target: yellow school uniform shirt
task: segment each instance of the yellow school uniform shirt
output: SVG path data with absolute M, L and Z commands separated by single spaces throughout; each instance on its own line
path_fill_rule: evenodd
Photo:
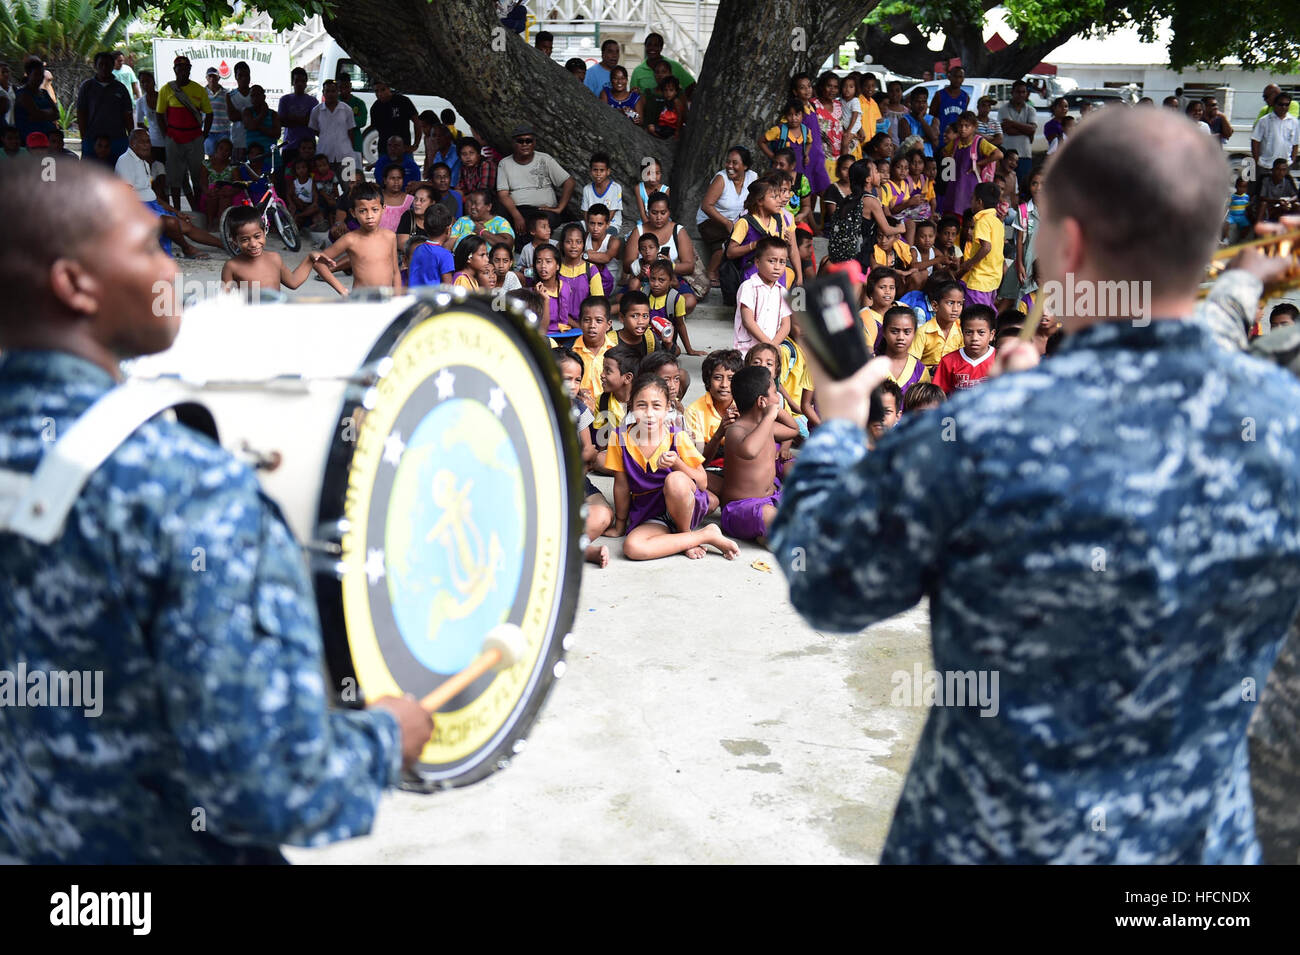
M 559 270 L 559 275 L 568 278 L 573 278 L 585 275 L 589 267 L 589 263 L 583 262 L 578 265 L 560 265 Z M 590 278 L 589 295 L 604 295 L 603 282 L 598 272 Z
M 868 307 L 860 310 L 864 328 L 864 333 L 869 351 L 874 353 L 879 334 L 883 327 L 883 315 Z M 914 335 L 912 343 L 909 349 L 909 354 L 919 360 L 923 355 L 921 342 L 919 336 Z
M 911 183 L 906 179 L 901 183 L 897 183 L 890 179 L 882 183 L 880 199 L 882 205 L 887 211 L 896 203 L 910 198 L 913 188 Z
M 609 444 L 605 454 L 605 466 L 608 470 L 617 472 L 625 470 L 622 451 L 625 446 L 635 462 L 647 473 L 653 472 L 659 469 L 660 459 L 671 447 L 685 466 L 698 467 L 704 463 L 702 456 L 688 435 L 681 432 L 670 432 L 665 430 L 657 446 L 648 459 L 640 447 L 633 441 L 624 441 L 623 436 L 616 432 L 611 434 Z
M 787 145 L 791 148 L 797 146 L 802 147 L 805 142 L 806 127 L 801 124 L 794 126 L 787 126 Z M 779 124 L 768 129 L 764 135 L 765 141 L 776 144 L 780 142 L 781 136 L 781 125 Z M 796 149 L 796 154 L 800 151 Z
M 794 413 L 800 413 L 803 392 L 813 388 L 810 370 L 803 351 L 793 339 L 787 338 L 780 347 L 782 367 L 781 386 L 790 397 L 793 407 L 789 409 Z
M 457 287 L 462 287 L 471 290 L 478 290 L 480 287 L 479 283 L 469 275 L 462 273 L 456 273 L 454 280 L 453 285 Z
M 892 247 L 899 264 L 905 267 L 911 266 L 912 259 L 910 247 L 902 240 L 895 240 Z M 885 250 L 877 244 L 873 249 L 873 261 L 876 266 L 889 266 Z
M 702 447 L 712 439 L 722 422 L 722 415 L 714 406 L 711 395 L 706 393 L 686 407 L 686 427 L 695 442 Z
M 916 366 L 920 359 L 910 352 L 901 375 L 896 376 L 891 372 L 888 377 L 901 387 L 908 381 L 915 372 Z M 926 367 L 916 383 L 931 383 L 931 371 Z
M 607 338 L 602 340 L 601 344 L 594 352 L 587 347 L 583 339 L 580 337 L 573 342 L 571 349 L 580 358 L 584 366 L 583 376 L 579 387 L 590 391 L 594 398 L 598 399 L 602 393 L 603 389 L 601 378 L 603 356 L 610 346 Z
M 653 330 L 648 326 L 643 336 L 647 356 L 651 353 L 656 350 L 656 345 Z M 623 343 L 619 337 L 619 331 L 611 329 L 606 336 L 606 349 Z
M 973 217 L 973 234 L 964 251 L 965 258 L 970 259 L 979 248 L 981 239 L 987 241 L 990 246 L 989 253 L 972 269 L 966 275 L 964 280 L 968 289 L 983 292 L 992 292 L 999 288 L 1003 280 L 1004 264 L 1003 250 L 1005 234 L 1004 225 L 997 215 L 996 209 L 982 209 Z
M 960 321 L 954 321 L 945 335 L 936 319 L 932 318 L 921 326 L 913 343 L 920 343 L 921 350 L 920 358 L 927 367 L 933 369 L 944 356 L 963 347 L 964 341 Z
M 646 293 L 649 300 L 649 305 L 652 313 L 657 309 L 666 307 L 668 296 L 668 292 L 661 296 L 655 296 L 647 291 Z M 672 313 L 668 318 L 685 318 L 686 314 L 685 307 L 685 297 L 679 294 L 676 299 Z

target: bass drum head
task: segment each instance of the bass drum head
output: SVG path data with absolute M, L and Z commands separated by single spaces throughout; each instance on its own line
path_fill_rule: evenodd
M 426 791 L 475 782 L 506 764 L 519 750 L 554 680 L 560 676 L 581 575 L 581 460 L 573 419 L 547 344 L 522 310 L 496 310 L 485 300 L 443 291 L 429 294 L 390 325 L 367 358 L 373 384 L 345 401 L 321 494 L 321 527 L 338 527 L 339 556 L 334 566 L 316 577 L 330 669 L 345 705 L 403 693 L 422 698 L 476 659 L 487 631 L 501 622 L 517 624 L 528 648 L 511 668 L 483 675 L 434 715 L 435 730 L 407 787 Z

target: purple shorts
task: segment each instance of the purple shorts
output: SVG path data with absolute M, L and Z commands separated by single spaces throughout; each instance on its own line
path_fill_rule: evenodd
M 724 534 L 730 537 L 747 540 L 751 540 L 767 536 L 767 529 L 763 517 L 763 509 L 767 504 L 779 508 L 781 492 L 779 486 L 776 493 L 769 497 L 735 500 L 723 506 L 721 512 L 721 528 Z
M 638 495 L 633 497 L 627 527 L 629 531 L 644 523 L 658 523 L 667 527 L 670 532 L 675 533 L 697 529 L 701 524 L 709 509 L 708 493 L 696 487 L 694 495 L 695 500 L 690 528 L 678 528 L 668 513 L 662 490 L 652 494 Z
M 990 291 L 978 291 L 967 288 L 965 294 L 965 305 L 985 305 L 991 308 L 995 307 L 996 297 L 996 290 Z

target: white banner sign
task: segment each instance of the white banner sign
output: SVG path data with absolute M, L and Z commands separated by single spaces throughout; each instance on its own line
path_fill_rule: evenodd
M 249 65 L 252 84 L 263 86 L 268 104 L 275 108 L 280 96 L 291 92 L 290 79 L 291 66 L 289 50 L 287 44 L 217 40 L 166 39 L 154 38 L 153 43 L 154 74 L 159 87 L 176 77 L 171 66 L 176 56 L 184 54 L 192 63 L 191 80 L 205 86 L 207 69 L 214 66 L 218 71 L 222 86 L 229 90 L 235 87 L 234 66 L 242 61 Z

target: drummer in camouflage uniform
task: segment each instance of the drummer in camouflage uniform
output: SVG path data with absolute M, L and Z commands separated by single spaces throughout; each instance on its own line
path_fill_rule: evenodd
M 73 432 L 73 424 L 117 384 L 119 360 L 166 349 L 180 325 L 170 296 L 176 265 L 158 246 L 158 220 L 138 203 L 129 187 L 86 164 L 59 163 L 52 183 L 35 162 L 15 162 L 0 180 L 0 222 L 20 224 L 21 236 L 0 246 L 0 348 L 0 688 L 7 672 L 11 692 L 0 697 L 0 858 L 39 863 L 282 861 L 279 844 L 316 845 L 369 831 L 381 793 L 418 754 L 433 726 L 414 700 L 381 699 L 364 711 L 335 710 L 327 705 L 319 624 L 304 561 L 279 511 L 261 492 L 252 472 L 212 442 L 177 423 L 157 418 L 132 430 L 93 468 L 60 522 L 43 526 L 74 468 L 29 478 Z M 94 673 L 103 683 L 96 706 L 42 705 L 12 681 Z M 82 428 L 83 451 L 98 439 Z
M 796 606 L 819 629 L 858 630 L 929 597 L 934 665 L 941 681 L 882 853 L 885 862 L 1249 863 L 1259 861 L 1248 768 L 1247 725 L 1300 599 L 1300 385 L 1281 369 L 1219 347 L 1206 323 L 1186 320 L 1223 216 L 1219 196 L 1228 173 L 1220 151 L 1180 116 L 1117 108 L 1089 119 L 1052 160 L 1042 195 L 1038 252 L 1045 280 L 1099 288 L 1099 282 L 1146 280 L 1145 321 L 1065 315 L 1067 338 L 1057 354 L 1040 366 L 994 379 L 897 428 L 868 453 L 863 431 L 868 393 L 889 371 L 874 363 L 846 382 L 816 382 L 822 422 L 788 478 L 772 537 Z M 997 688 L 995 701 L 946 694 L 953 675 Z M 998 367 L 1037 362 L 1018 342 L 998 356 Z

